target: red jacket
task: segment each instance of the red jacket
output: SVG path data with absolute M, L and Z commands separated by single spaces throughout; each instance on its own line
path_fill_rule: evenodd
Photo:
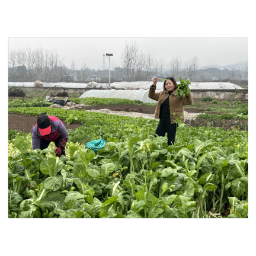
M 40 149 L 40 138 L 44 139 L 48 141 L 54 141 L 59 138 L 60 135 L 62 137 L 58 144 L 58 147 L 60 147 L 64 148 L 68 139 L 68 134 L 66 129 L 60 119 L 54 116 L 48 116 L 51 122 L 51 133 L 48 135 L 42 136 L 39 131 L 38 128 L 37 123 L 32 129 L 32 149 Z

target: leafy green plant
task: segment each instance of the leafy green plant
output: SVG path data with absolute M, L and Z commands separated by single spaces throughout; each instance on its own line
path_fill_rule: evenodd
M 225 100 L 221 102 L 223 103 L 221 104 L 226 105 L 230 105 L 228 101 L 226 100 Z
M 139 100 L 134 100 L 135 103 L 139 104 L 143 104 L 143 102 Z
M 209 121 L 220 120 L 227 120 L 242 119 L 246 119 L 244 120 L 248 119 L 248 116 L 246 115 L 238 116 L 240 115 L 226 114 L 219 115 L 215 114 L 200 114 L 196 116 L 196 119 L 204 119 Z
M 205 97 L 201 98 L 201 101 L 213 101 L 213 98 L 211 97 Z
M 242 104 L 241 101 L 234 101 L 233 104 L 236 105 L 241 105 Z
M 219 101 L 215 100 L 212 100 L 212 104 L 219 104 Z
M 66 157 L 57 158 L 51 147 L 43 151 L 39 150 L 31 150 L 31 135 L 20 134 L 14 139 L 9 140 L 8 187 L 8 217 L 13 218 L 106 218 L 190 218 L 194 217 L 205 218 L 214 216 L 225 217 L 225 212 L 230 203 L 230 198 L 237 198 L 240 204 L 232 204 L 229 217 L 247 217 L 248 204 L 244 204 L 248 197 L 248 132 L 232 130 L 226 131 L 220 128 L 179 126 L 175 145 L 167 146 L 167 137 L 153 137 L 158 122 L 151 120 L 105 115 L 98 113 L 74 114 L 83 123 L 85 119 L 87 124 L 71 132 L 66 148 Z M 93 151 L 83 147 L 87 141 L 98 139 L 100 135 L 106 139 L 106 146 L 95 155 Z M 19 109 L 31 114 L 41 110 L 34 109 L 29 111 L 24 108 Z M 50 112 L 66 117 L 67 111 Z M 87 140 L 81 144 L 82 138 Z
M 19 107 L 47 107 L 53 104 L 51 103 L 53 102 L 43 101 L 39 100 L 41 99 L 35 99 L 31 100 L 25 99 L 9 99 L 8 104 L 8 108 Z
M 72 101 L 80 104 L 83 103 L 86 105 L 121 105 L 125 104 L 138 105 L 150 105 L 154 106 L 157 104 L 155 103 L 144 103 L 138 100 L 133 100 L 114 98 L 99 98 L 92 97 L 88 98 L 70 98 Z
M 184 95 L 187 96 L 189 96 L 190 93 L 189 84 L 191 84 L 189 79 L 185 81 L 181 79 L 181 76 L 180 78 L 180 82 L 181 83 L 177 84 L 177 89 L 176 96 L 179 97 L 181 96 L 184 97 Z
M 247 106 L 245 107 L 244 107 L 238 110 L 238 114 L 247 115 L 248 115 L 248 106 Z

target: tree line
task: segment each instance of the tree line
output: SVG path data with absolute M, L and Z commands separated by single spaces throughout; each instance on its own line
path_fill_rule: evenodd
M 33 49 L 29 48 L 13 50 L 9 52 L 8 75 L 8 82 L 33 82 L 37 80 L 44 82 L 89 82 L 92 76 L 98 76 L 100 82 L 108 82 L 108 70 L 90 69 L 84 64 L 81 69 L 76 69 L 75 63 L 73 60 L 69 69 L 64 63 L 64 60 L 56 50 L 50 50 L 41 48 Z M 192 58 L 184 61 L 178 56 L 172 59 L 169 63 L 165 63 L 162 58 L 156 59 L 152 57 L 150 53 L 145 53 L 140 49 L 135 41 L 130 41 L 125 44 L 121 57 L 122 61 L 122 67 L 115 67 L 113 71 L 111 71 L 111 82 L 118 81 L 151 81 L 154 76 L 162 78 L 169 76 L 172 76 L 176 78 L 189 79 L 193 82 L 200 81 L 207 81 L 212 79 L 212 74 L 199 69 L 199 59 L 195 56 Z M 245 62 L 244 70 L 238 69 L 240 68 L 229 70 L 225 77 L 231 79 L 229 80 L 240 79 L 248 80 L 248 62 Z M 221 80 L 221 76 L 219 74 L 219 80 Z
M 170 76 L 170 75 L 177 78 L 181 76 L 185 79 L 190 77 L 192 81 L 197 81 L 197 71 L 199 67 L 198 62 L 198 58 L 195 56 L 191 59 L 185 62 L 184 69 L 182 66 L 182 62 L 181 58 L 177 56 L 166 65 L 166 64 L 162 58 L 158 59 L 154 59 L 149 53 L 147 54 L 140 50 L 136 42 L 136 41 L 127 42 L 123 51 L 122 58 L 123 67 L 128 81 L 144 81 L 151 80 L 153 76 L 161 77 Z M 169 67 L 164 69 L 164 68 L 169 65 Z
M 140 81 L 151 80 L 152 76 L 161 77 L 172 76 L 177 79 L 181 76 L 184 80 L 189 78 L 192 82 L 203 81 L 207 81 L 212 80 L 213 74 L 208 70 L 203 70 L 199 69 L 199 60 L 197 56 L 195 56 L 188 60 L 184 61 L 178 56 L 174 58 L 168 63 L 164 63 L 163 59 L 154 59 L 150 54 L 146 54 L 141 50 L 139 48 L 135 40 L 127 42 L 123 51 L 122 58 L 123 67 L 125 70 L 126 77 L 128 81 Z M 222 72 L 221 71 L 216 75 L 215 79 L 221 80 L 225 79 L 234 80 L 236 79 L 243 80 L 241 79 L 248 80 L 248 60 L 244 65 L 243 69 L 239 68 L 233 68 L 230 70 Z M 165 67 L 165 70 L 162 68 Z

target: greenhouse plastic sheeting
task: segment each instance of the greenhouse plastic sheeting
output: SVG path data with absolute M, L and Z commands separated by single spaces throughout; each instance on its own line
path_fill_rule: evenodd
M 111 89 L 113 90 L 90 90 L 82 94 L 80 97 L 81 98 L 93 97 L 98 98 L 116 98 L 134 100 L 139 100 L 145 103 L 155 103 L 157 102 L 153 100 L 148 97 L 149 90 L 117 90 Z M 156 90 L 156 92 L 159 92 L 161 90 Z
M 136 82 L 115 82 L 111 83 L 111 86 L 114 86 L 115 88 L 130 89 L 128 88 L 135 89 L 144 89 L 148 90 L 153 83 L 152 81 L 138 81 Z M 163 82 L 159 82 L 158 81 L 156 90 L 162 90 L 163 88 Z
M 86 83 L 63 83 L 65 82 L 57 83 L 49 83 L 41 82 L 43 83 L 43 87 L 55 87 L 72 88 L 86 88 L 90 86 Z M 8 86 L 15 86 L 34 87 L 34 82 L 8 82 Z M 107 86 L 107 84 L 94 84 L 92 85 L 96 88 L 104 87 L 103 88 Z
M 191 89 L 243 89 L 243 88 L 235 84 L 228 82 L 191 82 L 191 86 L 190 84 L 189 87 Z
M 191 89 L 244 89 L 239 86 L 232 83 L 226 82 L 191 82 L 191 85 L 189 85 L 190 90 Z M 46 87 L 53 87 L 74 88 L 88 88 L 86 87 L 92 88 L 92 87 L 96 89 L 99 88 L 104 88 L 108 87 L 108 84 L 104 83 L 93 83 L 93 82 L 86 84 L 88 83 L 63 83 L 65 82 L 57 83 L 47 83 L 43 82 L 43 86 Z M 136 82 L 116 82 L 109 84 L 117 89 L 141 89 L 148 90 L 152 84 L 152 81 L 140 81 Z M 15 86 L 34 87 L 34 82 L 10 82 L 9 81 L 8 86 Z M 163 90 L 163 82 L 158 81 L 156 88 L 158 90 Z
M 189 86 L 190 89 L 242 89 L 241 87 L 232 83 L 228 82 L 191 82 L 191 83 Z M 144 89 L 148 90 L 153 83 L 151 82 L 153 81 L 140 81 L 138 82 L 117 82 L 111 83 L 111 86 L 113 86 L 116 88 L 121 88 L 126 89 L 124 88 L 135 89 Z M 163 90 L 163 82 L 159 82 L 159 80 L 156 87 L 157 90 Z M 179 81 L 177 81 L 177 84 L 179 84 Z

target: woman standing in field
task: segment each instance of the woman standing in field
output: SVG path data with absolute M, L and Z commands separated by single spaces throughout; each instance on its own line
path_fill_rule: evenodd
M 153 85 L 150 86 L 148 97 L 154 100 L 158 101 L 155 112 L 155 118 L 160 119 L 158 126 L 155 133 L 159 136 L 164 136 L 167 132 L 168 140 L 168 145 L 174 144 L 175 141 L 176 129 L 178 126 L 176 119 L 177 118 L 183 122 L 184 122 L 183 106 L 192 104 L 193 102 L 192 94 L 190 92 L 189 96 L 181 97 L 176 96 L 177 83 L 173 77 L 169 77 L 165 79 L 163 86 L 163 92 L 155 93 L 158 77 L 153 79 Z

